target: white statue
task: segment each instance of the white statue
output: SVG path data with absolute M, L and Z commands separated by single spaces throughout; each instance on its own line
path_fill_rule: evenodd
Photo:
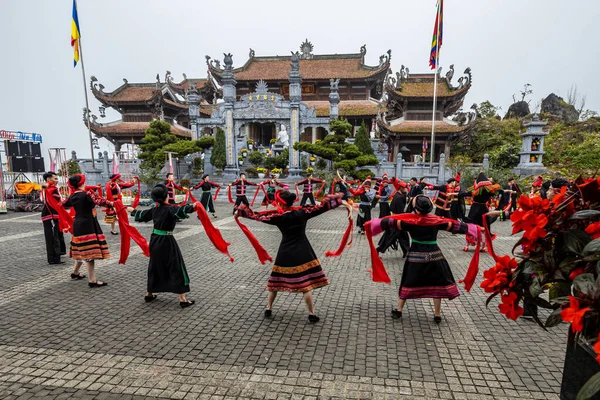
M 278 142 L 282 143 L 284 147 L 289 147 L 289 136 L 286 130 L 286 128 L 284 124 L 283 123 L 277 137 L 278 141 Z

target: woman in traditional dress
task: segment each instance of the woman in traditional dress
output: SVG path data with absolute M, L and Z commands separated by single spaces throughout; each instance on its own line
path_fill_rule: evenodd
M 72 229 L 72 237 L 70 245 L 70 257 L 75 260 L 74 272 L 70 275 L 72 279 L 82 279 L 86 276 L 80 274 L 80 269 L 83 263 L 86 263 L 88 274 L 88 284 L 90 288 L 102 287 L 107 285 L 107 282 L 98 281 L 95 272 L 95 259 L 108 259 L 110 256 L 106 239 L 97 220 L 94 207 L 98 206 L 113 207 L 113 203 L 96 195 L 92 190 L 85 190 L 85 175 L 78 174 L 69 178 L 69 185 L 74 192 L 62 204 L 63 207 L 68 208 L 73 207 L 75 211 L 75 216 Z
M 173 235 L 173 231 L 178 220 L 189 218 L 189 214 L 195 210 L 195 205 L 173 206 L 168 204 L 168 187 L 164 184 L 158 184 L 153 189 L 151 193 L 152 200 L 156 202 L 156 206 L 147 210 L 141 211 L 128 207 L 129 212 L 136 222 L 146 222 L 153 221 L 154 227 L 150 242 L 150 256 L 148 269 L 147 292 L 145 296 L 145 301 L 150 302 L 156 299 L 155 293 L 163 292 L 178 293 L 181 308 L 186 308 L 196 303 L 186 298 L 186 293 L 190 291 L 189 284 L 189 278 L 180 249 Z
M 468 230 L 467 224 L 428 214 L 433 210 L 433 205 L 430 199 L 424 195 L 417 195 L 412 202 L 413 208 L 417 216 L 410 222 L 388 218 L 372 220 L 370 229 L 378 225 L 377 231 L 405 231 L 410 233 L 412 241 L 403 270 L 399 292 L 398 308 L 392 311 L 392 318 L 401 318 L 404 305 L 407 299 L 428 298 L 433 298 L 434 308 L 434 322 L 441 323 L 441 300 L 445 298 L 450 300 L 459 296 L 459 291 L 448 263 L 437 244 L 437 235 L 440 230 L 466 234 Z
M 277 188 L 287 189 L 290 187 L 285 184 L 278 181 L 278 175 L 274 174 L 271 179 L 265 181 L 260 184 L 264 189 L 267 195 L 263 199 L 261 205 L 267 207 L 275 201 L 275 196 L 274 198 L 275 192 L 279 189 Z
M 281 208 L 280 212 L 274 210 L 270 212 L 266 211 L 256 213 L 242 204 L 236 211 L 237 215 L 278 227 L 282 234 L 282 239 L 270 277 L 268 281 L 266 290 L 269 291 L 268 303 L 263 315 L 268 318 L 272 316 L 272 307 L 278 291 L 302 292 L 309 313 L 308 318 L 309 322 L 314 323 L 320 320 L 315 314 L 312 290 L 330 284 L 306 235 L 306 226 L 308 220 L 341 205 L 342 201 L 342 194 L 330 195 L 318 205 L 305 207 L 292 207 L 297 195 L 288 191 L 278 191 L 275 195 L 275 200 Z
M 360 234 L 364 234 L 364 225 L 367 221 L 371 220 L 371 203 L 375 196 L 375 192 L 371 188 L 371 183 L 370 179 L 366 179 L 363 183 L 359 189 L 355 190 L 350 187 L 349 189 L 352 195 L 358 195 L 360 200 L 357 220 L 358 232 Z
M 487 177 L 484 172 L 480 172 L 473 186 L 468 189 L 466 194 L 471 196 L 473 200 L 468 216 L 465 218 L 465 222 L 469 222 L 478 225 L 483 229 L 484 224 L 483 219 L 488 218 L 488 224 L 491 224 L 495 219 L 485 215 L 489 212 L 488 201 L 500 190 L 500 185 L 492 183 Z M 469 246 L 474 245 L 476 246 L 475 238 L 471 235 L 467 235 L 466 240 L 466 244 L 462 251 L 469 251 Z M 481 242 L 481 251 L 486 252 L 485 240 L 484 238 Z
M 378 253 L 385 253 L 390 247 L 394 250 L 396 250 L 400 247 L 402 254 L 402 258 L 405 258 L 409 247 L 410 246 L 408 233 L 405 231 L 399 230 L 401 231 L 385 231 L 378 243 L 378 247 L 377 249 Z M 405 183 L 403 181 L 404 186 L 399 186 L 392 199 L 390 210 L 392 215 L 396 215 L 405 213 L 408 191 Z
M 209 180 L 209 176 L 210 175 L 206 174 L 202 176 L 202 181 L 191 190 L 202 189 L 202 193 L 200 201 L 204 208 L 212 214 L 214 218 L 217 218 L 211 193 L 212 187 L 217 188 L 217 194 L 219 188 L 220 190 L 220 185 Z
M 127 182 L 123 181 L 120 174 L 114 174 L 110 176 L 110 181 L 106 184 L 107 195 L 108 197 L 108 191 L 110 191 L 114 200 L 122 200 L 122 189 L 126 188 L 130 188 L 134 186 L 136 182 L 135 181 Z M 115 210 L 109 208 L 105 210 L 104 222 L 111 225 L 111 234 L 118 235 L 118 232 L 115 231 L 115 224 L 117 220 L 117 215 Z M 140 178 L 135 177 L 136 180 Z

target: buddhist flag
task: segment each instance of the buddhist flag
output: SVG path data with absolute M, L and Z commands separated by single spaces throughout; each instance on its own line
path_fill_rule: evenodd
M 71 47 L 73 47 L 74 55 L 74 67 L 76 66 L 80 58 L 79 42 L 80 34 L 76 2 L 77 1 L 73 0 L 72 19 Z
M 443 27 L 443 0 L 438 0 L 438 5 L 433 34 L 432 43 L 430 54 L 430 58 L 429 63 L 431 69 L 435 70 L 437 66 L 437 60 L 439 56 L 439 52 L 442 45 Z

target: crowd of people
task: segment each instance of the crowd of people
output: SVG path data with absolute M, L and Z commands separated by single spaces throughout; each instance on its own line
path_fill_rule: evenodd
M 338 257 L 348 245 L 352 229 L 352 211 L 357 210 L 356 224 L 359 236 L 366 234 L 370 245 L 374 281 L 391 282 L 378 254 L 400 249 L 404 264 L 398 295 L 398 306 L 392 312 L 392 318 L 401 318 L 406 299 L 433 298 L 434 322 L 441 322 L 441 299 L 455 299 L 460 293 L 450 267 L 437 243 L 438 231 L 467 235 L 466 252 L 473 244 L 477 254 L 486 248 L 483 232 L 497 219 L 506 219 L 518 206 L 517 199 L 523 192 L 512 177 L 503 188 L 481 172 L 469 187 L 461 186 L 461 173 L 439 186 L 413 177 L 408 183 L 386 174 L 378 178 L 367 177 L 363 182 L 340 175 L 333 180 L 328 196 L 324 192 L 325 182 L 310 175 L 295 184 L 295 193 L 275 175 L 259 184 L 247 180 L 244 174 L 226 187 L 236 221 L 254 248 L 262 264 L 273 259 L 239 218 L 245 218 L 276 226 L 283 236 L 267 284 L 268 297 L 263 316 L 270 319 L 277 292 L 284 291 L 302 293 L 308 312 L 308 320 L 313 323 L 320 320 L 315 312 L 312 290 L 328 285 L 329 281 L 306 235 L 307 221 L 342 205 L 348 210 L 350 224 L 337 251 L 327 253 Z M 86 279 L 80 268 L 86 263 L 89 288 L 107 287 L 107 282 L 98 280 L 95 271 L 95 261 L 110 257 L 107 241 L 97 220 L 96 206 L 106 207 L 104 220 L 110 227 L 111 234 L 118 235 L 116 223 L 143 248 L 147 246 L 149 261 L 145 302 L 153 302 L 163 292 L 178 294 L 181 308 L 187 308 L 195 303 L 185 295 L 190 291 L 190 281 L 182 254 L 173 234 L 176 224 L 196 212 L 216 248 L 227 255 L 227 244 L 208 218 L 203 218 L 207 211 L 217 218 L 214 202 L 222 185 L 211 181 L 209 175 L 204 175 L 199 183 L 190 189 L 175 182 L 173 174 L 167 174 L 165 181 L 152 189 L 151 196 L 155 206 L 139 211 L 136 199 L 130 208 L 122 205 L 123 191 L 137 185 L 139 198 L 139 178 L 124 182 L 119 174 L 112 175 L 105 186 L 104 197 L 101 186 L 85 186 L 85 176 L 80 174 L 69 177 L 70 196 L 63 198 L 57 186 L 59 177 L 53 171 L 44 174 L 44 193 L 45 205 L 42 216 L 49 264 L 64 264 L 60 257 L 67 254 L 63 232 L 71 231 L 69 255 L 75 262 L 71 280 Z M 560 179 L 544 182 L 540 176 L 535 180 L 530 195 L 550 198 L 570 182 Z M 128 223 L 128 214 L 137 222 L 154 222 L 149 244 Z M 264 194 L 260 211 L 252 208 L 259 192 Z M 182 203 L 176 203 L 176 190 L 187 193 Z M 255 187 L 252 202 L 247 197 L 249 187 Z M 194 189 L 202 192 L 199 203 L 193 196 Z M 467 291 L 476 277 L 465 278 Z M 371 238 L 383 232 L 375 248 Z M 378 206 L 379 214 L 375 219 L 372 210 Z M 231 186 L 235 187 L 235 202 L 231 195 Z M 470 209 L 466 212 L 466 201 L 470 199 Z M 302 185 L 302 199 L 297 191 Z M 432 199 L 424 193 L 435 193 Z

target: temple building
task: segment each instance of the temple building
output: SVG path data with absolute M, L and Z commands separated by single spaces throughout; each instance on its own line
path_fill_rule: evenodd
M 389 161 L 395 162 L 400 152 L 407 161 L 416 161 L 423 151 L 423 141 L 430 141 L 433 120 L 434 74 L 410 74 L 409 69 L 402 66 L 400 72 L 389 76 L 385 85 L 385 93 L 382 99 L 380 111 L 377 118 L 377 126 L 382 140 L 387 144 L 389 151 Z M 473 109 L 467 112 L 459 112 L 463 104 L 466 95 L 472 83 L 472 77 L 470 68 L 465 69 L 463 76 L 458 79 L 458 85 L 454 86 L 452 82 L 455 66 L 451 65 L 445 76 L 441 77 L 441 68 L 438 72 L 437 89 L 437 103 L 435 113 L 435 149 L 429 148 L 429 151 L 434 151 L 434 160 L 438 160 L 440 154 L 444 153 L 446 157 L 450 156 L 451 142 L 460 136 L 468 134 L 474 127 L 474 122 L 476 114 Z
M 330 117 L 330 79 L 339 79 L 338 92 L 340 100 L 338 106 L 339 116 L 348 120 L 356 131 L 364 121 L 369 131 L 377 113 L 378 101 L 382 96 L 384 82 L 390 66 L 391 50 L 381 56 L 377 65 L 370 66 L 365 63 L 366 45 L 362 46 L 358 53 L 325 55 L 313 55 L 313 45 L 307 40 L 300 45 L 299 62 L 299 71 L 302 78 L 301 90 L 302 102 L 310 108 L 314 108 L 318 117 Z M 289 100 L 290 86 L 289 77 L 291 56 L 257 56 L 254 50 L 250 49 L 248 60 L 240 67 L 232 70 L 237 82 L 236 87 L 238 99 L 254 91 L 259 81 L 264 81 L 271 91 L 283 96 L 284 100 Z M 267 121 L 248 124 L 246 135 L 256 143 L 269 145 L 269 140 L 277 137 L 278 126 L 272 122 Z M 323 138 L 327 133 L 325 128 L 311 127 L 301 132 L 300 140 L 311 142 Z M 207 56 L 208 71 L 221 85 L 223 71 L 220 62 Z
M 378 65 L 367 65 L 365 61 L 367 50 L 363 45 L 357 53 L 323 55 L 313 54 L 313 45 L 307 40 L 300 45 L 300 51 L 287 56 L 258 56 L 251 48 L 247 60 L 239 67 L 233 68 L 233 55 L 226 54 L 223 63 L 206 55 L 207 77 L 200 79 L 184 79 L 177 84 L 168 70 L 162 82 L 158 74 L 154 83 L 130 83 L 125 79 L 121 86 L 108 93 L 94 76 L 90 84 L 93 95 L 101 104 L 99 117 L 105 117 L 106 108 L 112 108 L 121 114 L 121 119 L 103 124 L 94 114 L 90 118 L 91 130 L 99 137 L 107 138 L 118 151 L 123 143 L 140 143 L 152 119 L 162 119 L 173 125 L 172 133 L 182 138 L 196 139 L 220 128 L 227 132 L 228 166 L 232 173 L 237 168 L 236 157 L 239 150 L 246 147 L 251 138 L 256 148 L 268 147 L 271 142 L 280 139 L 280 131 L 289 136 L 291 145 L 297 141 L 315 142 L 327 135 L 330 118 L 344 117 L 353 125 L 355 133 L 363 122 L 369 131 L 376 132 L 381 142 L 379 150 L 388 153 L 388 161 L 395 162 L 399 153 L 408 161 L 419 161 L 424 139 L 430 140 L 434 91 L 434 74 L 411 74 L 403 65 L 399 73 L 390 74 L 391 50 L 380 56 Z M 444 77 L 438 70 L 437 103 L 435 114 L 435 145 L 434 160 L 442 153 L 449 157 L 451 142 L 462 135 L 469 134 L 474 127 L 475 111 L 459 112 L 472 82 L 470 67 L 455 85 L 452 81 L 455 69 L 452 65 Z M 290 167 L 297 166 L 297 153 L 290 152 Z
M 182 138 L 192 138 L 189 121 L 189 105 L 184 95 L 191 85 L 197 89 L 202 98 L 199 111 L 203 116 L 210 117 L 213 105 L 222 95 L 215 83 L 207 79 L 188 79 L 184 74 L 184 79 L 176 84 L 168 70 L 164 78 L 164 82 L 159 81 L 161 77 L 157 74 L 155 83 L 129 83 L 125 78 L 123 85 L 110 92 L 105 92 L 104 87 L 93 75 L 91 79 L 91 89 L 94 96 L 101 104 L 100 109 L 100 117 L 104 118 L 106 108 L 112 108 L 121 114 L 121 118 L 115 121 L 104 123 L 100 123 L 95 115 L 90 116 L 91 129 L 97 137 L 103 137 L 110 141 L 118 152 L 123 143 L 140 143 L 150 122 L 154 119 L 162 119 L 168 122 L 173 126 L 172 133 Z M 84 111 L 84 124 L 86 119 Z

